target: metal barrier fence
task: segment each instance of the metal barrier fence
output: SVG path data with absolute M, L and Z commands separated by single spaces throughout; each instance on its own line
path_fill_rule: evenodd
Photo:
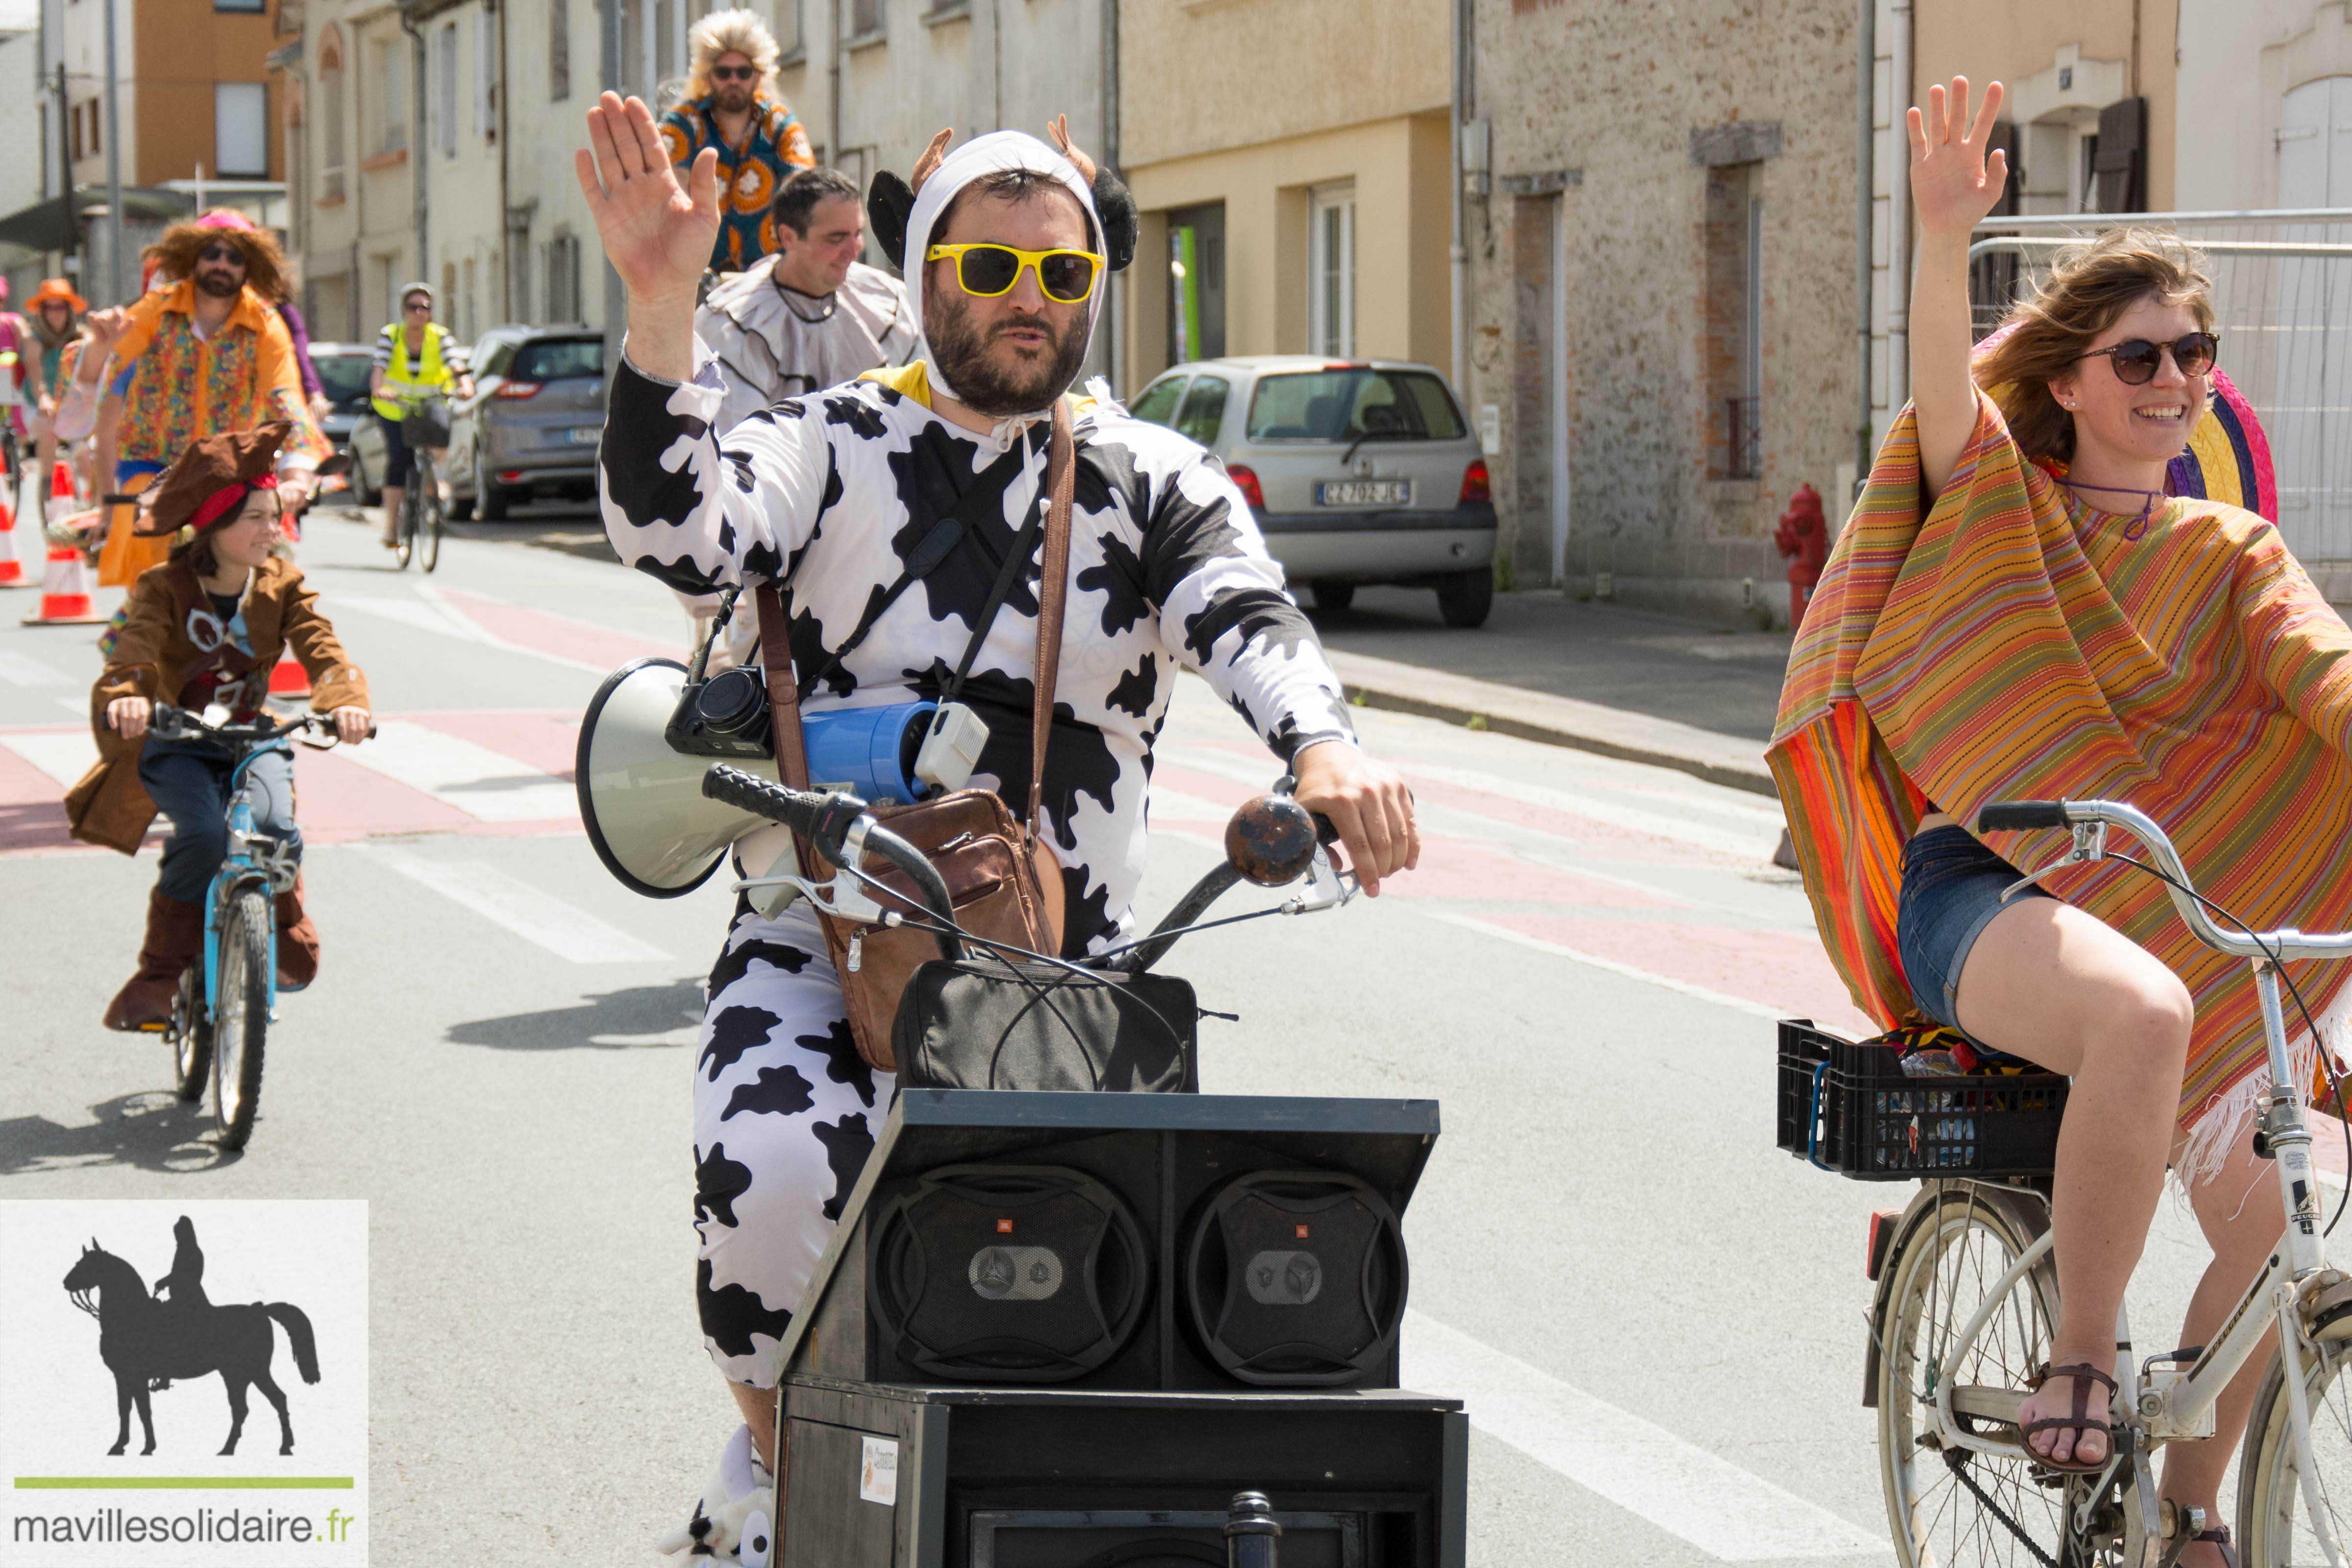
M 2338 598 L 2352 591 L 2352 208 L 2268 211 L 2029 216 L 1988 219 L 1970 248 L 1972 309 L 1979 336 L 1990 331 L 2014 300 L 2031 296 L 2061 253 L 2108 228 L 2128 226 L 2167 229 L 2203 250 L 2211 274 L 2221 365 L 2254 409 L 2271 445 L 2278 488 L 2281 533 L 2296 555 Z

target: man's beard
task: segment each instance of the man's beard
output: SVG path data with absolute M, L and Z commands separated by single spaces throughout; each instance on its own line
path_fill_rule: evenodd
M 756 87 L 743 87 L 730 84 L 718 89 L 715 96 L 717 107 L 730 113 L 740 112 L 750 108 L 756 94 Z
M 234 298 L 243 287 L 241 278 L 224 269 L 199 268 L 195 280 L 198 290 L 214 298 Z
M 1073 382 L 1084 361 L 1088 336 L 1087 317 L 1079 313 L 1059 335 L 1050 321 L 1041 315 L 1018 321 L 1046 335 L 1049 350 L 1035 360 L 1014 359 L 1012 366 L 1002 365 L 990 355 L 987 342 L 971 322 L 969 304 L 960 292 L 949 294 L 935 305 L 926 330 L 934 359 L 957 400 L 980 414 L 997 418 L 1043 410 Z M 1017 323 L 1010 321 L 997 324 L 999 332 Z

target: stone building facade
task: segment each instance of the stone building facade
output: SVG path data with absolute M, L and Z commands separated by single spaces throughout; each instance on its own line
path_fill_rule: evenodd
M 1466 395 L 1491 448 L 1507 580 L 1762 625 L 1786 620 L 1785 564 L 1771 542 L 1776 521 L 1800 483 L 1814 486 L 1837 519 L 1855 459 L 1862 369 L 1858 328 L 1858 14 L 1850 0 L 1683 0 L 1654 6 L 1585 6 L 1549 0 L 1474 0 L 1465 104 L 1471 384 Z

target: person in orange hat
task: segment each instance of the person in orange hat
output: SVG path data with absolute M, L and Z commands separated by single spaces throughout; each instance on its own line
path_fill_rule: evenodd
M 45 278 L 26 303 L 30 339 L 26 391 L 35 408 L 29 424 L 37 444 L 37 473 L 51 473 L 58 444 L 55 417 L 65 349 L 77 338 L 87 304 L 64 278 Z
M 66 797 L 73 837 L 134 855 L 159 809 L 173 822 L 150 907 L 137 971 L 106 1009 L 106 1026 L 121 1031 L 156 1026 L 168 1018 L 182 971 L 194 960 L 203 933 L 203 899 L 227 850 L 224 823 L 234 758 L 204 740 L 167 741 L 148 732 L 155 701 L 194 710 L 220 703 L 240 722 L 260 711 L 279 652 L 289 647 L 311 680 L 313 710 L 332 714 L 339 740 L 354 744 L 369 732 L 365 677 L 346 654 L 298 567 L 274 553 L 283 512 L 278 468 L 293 427 L 282 421 L 195 440 L 156 482 L 154 500 L 136 526 L 142 535 L 175 540 L 165 563 L 137 579 L 127 600 L 125 619 L 90 700 L 100 759 Z M 251 758 L 246 775 L 259 786 L 257 824 L 299 853 L 289 752 L 271 749 Z M 316 973 L 320 946 L 299 878 L 277 906 L 279 984 L 306 985 Z

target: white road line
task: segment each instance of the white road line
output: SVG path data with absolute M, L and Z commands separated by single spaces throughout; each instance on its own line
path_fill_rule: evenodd
M 369 743 L 341 750 L 338 754 L 487 822 L 578 820 L 578 801 L 573 784 L 472 742 L 410 721 L 379 720 L 379 736 Z
M 1404 1385 L 1416 1391 L 1462 1398 L 1474 1426 L 1614 1504 L 1723 1562 L 1753 1562 L 1791 1558 L 1892 1556 L 1887 1538 L 1772 1484 L 1650 1422 L 1575 1388 L 1541 1370 L 1413 1311 L 1407 1311 L 1402 1338 Z
M 0 746 L 5 747 L 68 789 L 79 781 L 99 758 L 95 742 L 86 726 L 68 730 L 47 731 L 15 731 L 0 733 Z
M 420 585 L 412 597 L 334 592 L 325 607 L 337 614 L 348 608 L 390 619 L 408 626 L 600 675 L 608 673 L 608 667 L 509 641 L 488 631 L 430 589 Z
M 377 861 L 544 950 L 576 963 L 670 962 L 672 955 L 483 861 L 430 857 L 394 846 L 379 843 L 357 843 L 343 847 Z
M 1493 922 L 1454 911 L 1409 906 L 1428 918 L 1488 936 L 1772 1021 L 1806 1015 L 1806 1008 L 1777 1007 L 1669 977 L 1612 959 L 1550 942 Z
M 23 688 L 77 685 L 80 682 L 47 664 L 25 655 L 0 649 L 0 680 Z
M 550 662 L 601 675 L 609 673 L 610 665 L 587 661 L 512 642 L 482 626 L 479 622 L 449 601 L 440 590 L 428 584 L 418 583 L 414 589 L 418 597 L 448 619 L 464 626 L 475 639 L 507 651 L 541 658 Z M 588 625 L 592 624 L 574 620 L 574 624 Z

